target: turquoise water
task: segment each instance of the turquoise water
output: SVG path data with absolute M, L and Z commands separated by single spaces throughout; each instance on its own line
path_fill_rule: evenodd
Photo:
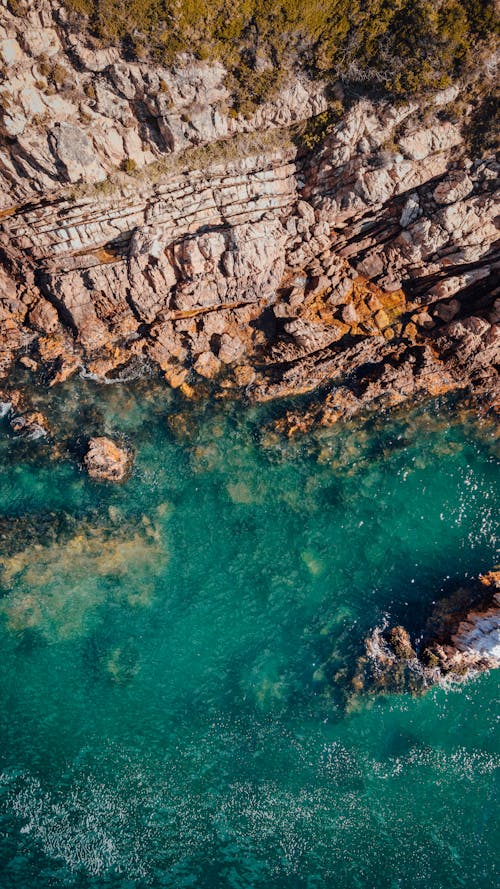
M 491 427 L 436 404 L 409 414 L 341 428 L 291 442 L 274 435 L 271 421 L 277 408 L 257 409 L 216 402 L 188 404 L 150 382 L 100 388 L 78 381 L 40 398 L 54 429 L 67 436 L 68 455 L 53 461 L 49 444 L 14 439 L 4 421 L 0 436 L 0 532 L 4 551 L 0 607 L 1 708 L 0 725 L 0 883 L 1 889 L 191 887 L 202 889 L 322 889 L 326 887 L 492 887 L 498 879 L 498 676 L 491 672 L 455 690 L 435 689 L 423 697 L 354 695 L 351 679 L 367 633 L 387 617 L 419 631 L 435 600 L 469 575 L 491 568 L 498 558 L 498 442 Z M 82 430 L 122 436 L 137 451 L 133 476 L 121 487 L 93 484 L 78 468 Z

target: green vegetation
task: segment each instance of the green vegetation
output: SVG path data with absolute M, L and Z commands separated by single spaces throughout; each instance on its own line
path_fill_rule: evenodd
M 137 165 L 136 161 L 131 158 L 127 158 L 122 164 L 122 168 L 124 172 L 130 175 L 136 171 Z
M 291 0 L 185 0 L 65 0 L 72 13 L 85 17 L 94 36 L 107 43 L 123 43 L 125 49 L 139 58 L 152 55 L 159 63 L 168 64 L 181 51 L 195 51 L 200 59 L 220 58 L 228 69 L 228 84 L 232 92 L 236 111 L 249 114 L 276 90 L 286 72 L 299 64 L 313 75 L 340 79 L 353 88 L 374 91 L 394 97 L 419 94 L 448 86 L 457 76 L 475 66 L 479 57 L 491 48 L 499 34 L 499 21 L 494 0 L 355 0 L 310 0 L 301 4 Z
M 491 153 L 499 150 L 500 146 L 499 134 L 500 130 L 500 89 L 497 88 L 493 93 L 479 98 L 475 103 L 470 117 L 465 126 L 465 136 L 469 143 L 471 154 L 479 156 L 485 153 Z
M 343 107 L 341 101 L 332 101 L 327 110 L 314 117 L 309 118 L 301 128 L 297 128 L 297 132 L 294 135 L 295 144 L 310 151 L 322 144 L 328 134 L 341 117 L 343 112 Z
M 293 158 L 299 146 L 309 148 L 303 133 L 309 132 L 309 124 L 299 124 L 291 128 L 272 128 L 264 132 L 241 133 L 225 139 L 221 139 L 173 153 L 169 153 L 141 168 L 129 166 L 126 162 L 109 175 L 104 181 L 95 183 L 81 183 L 67 187 L 63 193 L 68 200 L 75 202 L 88 197 L 117 198 L 125 193 L 130 184 L 128 177 L 133 173 L 135 180 L 148 186 L 165 181 L 166 177 L 192 173 L 202 170 L 206 173 L 213 165 L 239 163 L 241 159 L 265 154 L 267 160 L 275 153 Z

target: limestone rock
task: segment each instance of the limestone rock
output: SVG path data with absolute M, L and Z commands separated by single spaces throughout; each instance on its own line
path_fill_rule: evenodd
M 256 380 L 256 372 L 250 365 L 240 365 L 234 368 L 234 376 L 236 384 L 241 387 L 246 387 L 251 385 Z
M 218 353 L 219 360 L 226 364 L 230 364 L 240 360 L 244 352 L 244 345 L 240 338 L 236 336 L 231 336 L 224 332 L 221 337 Z
M 187 382 L 189 374 L 187 369 L 176 365 L 171 365 L 166 368 L 164 375 L 167 382 L 173 388 L 179 388 Z
M 473 182 L 465 171 L 458 170 L 451 173 L 447 176 L 434 189 L 433 196 L 436 203 L 444 205 L 452 204 L 469 196 L 473 190 Z
M 26 27 L 22 33 L 22 40 L 27 52 L 32 56 L 36 58 L 43 55 L 50 58 L 61 50 L 61 44 L 55 28 Z
M 18 41 L 12 37 L 11 38 L 7 38 L 0 41 L 0 55 L 4 64 L 9 67 L 14 65 L 22 59 L 22 51 Z
M 448 302 L 439 303 L 434 312 L 435 316 L 446 323 L 450 322 L 459 313 L 461 306 L 460 301 L 453 299 Z
M 71 40 L 72 50 L 81 65 L 88 70 L 94 72 L 102 72 L 119 59 L 119 50 L 115 47 L 109 47 L 101 49 L 93 50 L 85 46 L 76 36 L 72 35 Z
M 399 221 L 402 228 L 406 228 L 418 219 L 421 213 L 418 196 L 415 194 L 411 194 L 408 198 L 403 208 Z
M 59 320 L 58 314 L 56 308 L 45 299 L 41 297 L 29 313 L 29 322 L 32 326 L 45 333 L 52 333 L 57 329 Z
M 355 307 L 353 303 L 349 303 L 342 309 L 342 320 L 347 324 L 355 324 L 358 320 L 358 314 Z
M 447 150 L 456 146 L 462 141 L 458 127 L 451 123 L 447 122 L 435 125 L 425 129 L 418 129 L 400 139 L 399 144 L 408 158 L 412 160 L 421 160 L 433 153 L 440 151 Z

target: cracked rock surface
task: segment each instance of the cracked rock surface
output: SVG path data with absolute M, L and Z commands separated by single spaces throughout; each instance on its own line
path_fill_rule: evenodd
M 247 118 L 233 112 L 222 65 L 183 57 L 170 69 L 124 58 L 116 48 L 99 46 L 74 31 L 63 8 L 49 0 L 23 0 L 15 14 L 0 0 L 0 52 L 4 73 L 0 91 L 0 373 L 7 378 L 14 361 L 26 356 L 43 379 L 53 386 L 81 368 L 98 378 L 118 377 L 131 364 L 153 366 L 170 385 L 190 388 L 205 379 L 255 400 L 269 400 L 326 386 L 328 393 L 309 413 L 284 417 L 280 429 L 289 433 L 422 396 L 460 390 L 494 407 L 498 402 L 499 319 L 498 262 L 498 163 L 494 157 L 472 157 L 461 126 L 446 112 L 458 93 L 449 90 L 403 106 L 362 98 L 346 104 L 343 115 L 313 151 L 301 147 L 298 131 L 329 106 L 325 85 L 299 73 Z

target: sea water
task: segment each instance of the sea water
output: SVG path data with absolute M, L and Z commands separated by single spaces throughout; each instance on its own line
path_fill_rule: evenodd
M 0 575 L 0 883 L 1 889 L 191 887 L 202 889 L 284 889 L 493 887 L 498 879 L 498 677 L 494 671 L 453 689 L 437 688 L 420 697 L 355 693 L 351 680 L 367 634 L 385 621 L 404 623 L 418 638 L 434 601 L 498 560 L 498 441 L 494 427 L 443 403 L 429 403 L 413 411 L 340 426 L 290 441 L 273 432 L 277 407 L 256 408 L 214 398 L 191 404 L 151 381 L 104 387 L 78 380 L 37 398 L 64 447 L 56 460 L 50 442 L 16 439 L 3 418 L 0 436 L 0 507 L 2 556 Z M 108 434 L 135 449 L 131 479 L 118 486 L 92 482 L 79 467 L 88 434 Z

